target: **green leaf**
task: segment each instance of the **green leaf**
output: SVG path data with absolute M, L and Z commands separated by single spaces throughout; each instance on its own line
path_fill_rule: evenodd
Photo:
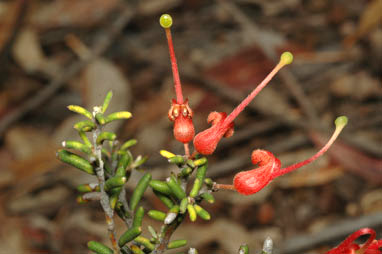
M 95 175 L 95 172 L 90 162 L 83 158 L 66 150 L 60 149 L 59 151 L 58 149 L 57 155 L 58 159 L 83 171 L 89 174 Z
M 209 213 L 204 209 L 200 206 L 196 204 L 194 204 L 194 207 L 196 212 L 198 216 L 205 220 L 210 220 L 211 217 Z
M 103 103 L 102 108 L 102 114 L 103 112 L 104 114 L 107 109 L 111 100 L 113 95 L 112 91 L 109 91 L 106 96 Z
M 103 125 L 107 123 L 106 119 L 102 113 L 97 113 L 95 116 L 96 119 L 99 124 Z
M 244 244 L 240 246 L 239 250 L 239 254 L 249 254 L 249 248 L 247 244 Z
M 93 251 L 98 254 L 113 254 L 113 250 L 108 247 L 105 245 L 101 243 L 94 241 L 89 241 L 87 245 L 88 245 L 89 250 Z
M 92 147 L 92 145 L 85 133 L 86 132 L 81 131 L 77 132 L 79 133 L 79 135 L 83 141 L 86 146 L 91 147 Z
M 144 193 L 147 188 L 152 177 L 150 173 L 146 173 L 140 180 L 135 188 L 130 200 L 130 208 L 133 212 L 141 199 Z
M 92 115 L 89 111 L 82 107 L 77 105 L 70 105 L 66 107 L 71 111 L 82 115 L 90 119 L 91 121 L 92 119 Z
M 87 120 L 79 122 L 77 122 L 74 126 L 74 128 L 80 132 L 88 132 L 94 130 L 96 127 L 95 123 L 91 121 Z
M 144 209 L 141 205 L 136 211 L 134 217 L 133 223 L 133 227 L 140 227 L 142 224 L 142 222 L 144 214 Z
M 71 149 L 79 151 L 84 153 L 89 154 L 91 153 L 91 147 L 88 146 L 80 142 L 72 140 L 68 140 L 70 141 L 64 141 L 62 142 L 62 146 L 68 149 Z
M 167 196 L 161 193 L 154 190 L 153 191 L 154 193 L 166 207 L 170 208 L 174 206 L 174 204 L 170 197 Z
M 150 240 L 144 237 L 140 236 L 139 236 L 133 240 L 135 241 L 133 242 L 139 243 L 137 244 L 143 245 L 143 246 L 151 251 L 153 251 L 155 247 L 150 241 Z
M 156 210 L 151 210 L 147 212 L 148 216 L 155 220 L 162 221 L 164 221 L 166 217 L 166 213 Z
M 168 245 L 167 248 L 170 249 L 179 248 L 185 246 L 187 244 L 187 240 L 173 240 L 175 241 L 171 241 Z
M 119 239 L 118 244 L 121 247 L 125 245 L 127 243 L 133 240 L 140 235 L 142 231 L 141 228 L 142 227 L 133 227 L 129 229 L 124 233 L 123 233 Z
M 102 144 L 105 140 L 112 141 L 114 141 L 116 139 L 116 135 L 115 133 L 104 131 L 106 132 L 101 132 L 98 136 L 96 142 L 98 145 Z
M 189 217 L 192 222 L 196 221 L 197 216 L 196 211 L 193 205 L 192 204 L 188 204 L 187 206 L 188 214 L 189 212 Z
M 190 197 L 195 197 L 198 195 L 201 188 L 203 184 L 207 169 L 207 164 L 203 164 L 203 165 L 198 167 L 197 169 L 196 178 L 195 178 L 193 187 L 191 191 L 190 192 Z
M 100 191 L 99 185 L 97 184 L 82 184 L 78 186 L 77 185 L 77 189 L 79 192 L 86 193 L 95 191 L 98 192 Z
M 171 175 L 170 177 L 166 179 L 167 184 L 171 190 L 174 195 L 180 200 L 181 200 L 186 197 L 186 193 L 185 192 L 182 188 L 178 183 L 175 177 L 176 176 Z
M 123 186 L 126 182 L 126 177 L 115 176 L 108 179 L 105 183 L 105 191 L 111 190 L 113 188 L 119 187 Z
M 202 157 L 202 158 L 195 160 L 194 163 L 195 166 L 201 166 L 207 163 L 207 159 L 206 157 Z
M 205 192 L 201 194 L 201 197 L 209 203 L 211 204 L 215 202 L 215 198 L 214 197 L 211 193 Z
M 121 146 L 120 150 L 126 150 L 133 146 L 137 143 L 137 140 L 135 139 L 131 139 L 127 141 Z
M 132 114 L 130 112 L 126 111 L 119 111 L 121 112 L 116 112 L 112 113 L 106 117 L 106 123 L 108 123 L 115 120 L 119 120 L 128 119 L 132 117 Z
M 171 195 L 172 193 L 171 189 L 169 187 L 166 182 L 161 181 L 157 180 L 151 180 L 149 184 L 152 189 L 163 194 L 167 195 Z

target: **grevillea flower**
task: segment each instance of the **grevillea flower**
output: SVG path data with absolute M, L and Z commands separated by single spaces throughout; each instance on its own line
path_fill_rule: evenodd
M 193 142 L 196 150 L 200 153 L 204 155 L 208 155 L 212 154 L 215 150 L 217 145 L 222 137 L 230 137 L 233 133 L 233 121 L 244 109 L 252 100 L 270 81 L 280 69 L 289 64 L 293 61 L 293 55 L 289 52 L 285 52 L 281 55 L 279 63 L 276 66 L 260 84 L 227 116 L 225 112 L 212 112 L 208 117 L 208 123 L 212 123 L 211 127 L 201 132 L 196 135 Z
M 376 241 L 376 233 L 373 229 L 369 228 L 362 228 L 352 234 L 345 239 L 340 245 L 325 253 L 326 254 L 381 254 L 382 252 L 381 247 L 382 249 L 382 239 Z M 367 241 L 363 244 L 357 244 L 353 241 L 364 235 L 370 235 Z
M 173 131 L 175 139 L 185 144 L 189 143 L 193 139 L 195 132 L 194 127 L 192 121 L 193 113 L 191 109 L 188 104 L 188 100 L 183 99 L 181 84 L 179 76 L 178 68 L 174 50 L 173 45 L 172 37 L 170 28 L 172 25 L 172 20 L 171 16 L 167 14 L 163 14 L 160 18 L 160 24 L 165 30 L 168 43 L 170 57 L 172 69 L 174 84 L 176 95 L 176 100 L 174 99 L 172 100 L 172 104 L 168 114 L 169 119 L 174 122 L 174 127 Z
M 292 165 L 285 168 L 281 168 L 280 160 L 275 157 L 271 152 L 259 149 L 252 152 L 251 159 L 253 164 L 258 166 L 258 168 L 240 172 L 234 176 L 233 185 L 217 184 L 214 186 L 218 189 L 226 189 L 235 190 L 241 194 L 246 195 L 250 195 L 259 191 L 267 185 L 272 179 L 290 172 L 310 163 L 326 152 L 331 146 L 347 123 L 347 117 L 343 116 L 339 116 L 335 121 L 336 128 L 333 134 L 325 146 L 310 158 L 301 162 Z

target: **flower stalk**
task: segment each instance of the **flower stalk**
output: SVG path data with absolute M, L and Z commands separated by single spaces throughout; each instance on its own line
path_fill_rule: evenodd
M 96 125 L 96 129 L 93 132 L 94 155 L 98 163 L 98 165 L 95 170 L 99 183 L 100 191 L 101 195 L 100 202 L 105 214 L 106 221 L 107 225 L 109 238 L 112 244 L 113 249 L 115 254 L 119 254 L 120 252 L 117 242 L 116 237 L 115 226 L 113 218 L 114 212 L 110 205 L 110 201 L 108 196 L 105 190 L 105 181 L 104 162 L 102 158 L 102 144 L 98 143 L 97 141 L 102 130 L 102 126 L 95 120 L 94 121 Z M 93 113 L 95 115 L 98 113 L 100 108 L 95 107 Z
M 293 55 L 289 52 L 284 52 L 281 56 L 278 64 L 274 68 L 260 84 L 238 105 L 227 117 L 225 112 L 212 112 L 208 117 L 208 123 L 211 123 L 213 125 L 208 129 L 204 130 L 196 135 L 193 142 L 196 150 L 200 153 L 204 155 L 209 155 L 213 153 L 222 137 L 230 137 L 233 133 L 233 122 L 234 120 L 256 96 L 272 79 L 277 73 L 280 70 L 285 66 L 293 62 Z

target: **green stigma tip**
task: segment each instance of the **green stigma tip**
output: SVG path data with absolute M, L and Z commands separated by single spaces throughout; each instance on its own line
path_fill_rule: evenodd
M 281 55 L 280 59 L 280 62 L 285 65 L 291 64 L 293 61 L 293 54 L 290 52 L 285 52 Z
M 163 14 L 163 16 L 162 14 L 160 18 L 159 22 L 160 20 L 160 25 L 164 28 L 170 28 L 172 25 L 172 17 L 168 14 Z
M 337 117 L 335 121 L 335 124 L 337 128 L 340 127 L 344 127 L 348 122 L 348 118 L 345 116 L 339 116 L 341 117 Z

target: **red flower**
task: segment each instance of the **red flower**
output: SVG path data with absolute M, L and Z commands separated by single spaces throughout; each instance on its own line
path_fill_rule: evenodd
M 229 124 L 224 125 L 224 121 L 228 115 L 224 112 L 211 112 L 208 117 L 207 122 L 213 125 L 208 129 L 200 133 L 195 137 L 194 142 L 194 146 L 197 151 L 202 154 L 212 154 L 216 148 L 218 143 L 222 137 L 229 137 L 233 135 L 234 131 L 234 122 L 227 123 Z
M 215 112 L 211 113 L 208 117 L 208 122 L 213 124 L 210 128 L 199 133 L 195 136 L 194 141 L 194 146 L 196 150 L 200 153 L 204 155 L 208 155 L 213 153 L 218 143 L 223 136 L 228 137 L 233 134 L 233 121 L 244 109 L 260 91 L 264 88 L 280 69 L 286 65 L 291 63 L 293 59 L 293 55 L 289 52 L 284 52 L 281 56 L 280 61 L 267 77 L 234 109 L 231 114 L 226 117 L 226 113 L 223 112 L 219 113 Z M 221 116 L 216 115 L 220 114 Z M 215 121 L 211 121 L 215 119 Z
M 195 133 L 194 128 L 192 121 L 193 113 L 191 109 L 188 104 L 188 100 L 183 100 L 182 90 L 179 75 L 173 44 L 170 27 L 172 26 L 172 20 L 171 16 L 167 14 L 163 14 L 160 18 L 160 24 L 165 30 L 168 43 L 170 57 L 172 69 L 174 84 L 176 95 L 176 100 L 172 99 L 172 104 L 168 114 L 169 119 L 174 122 L 174 127 L 173 131 L 175 139 L 185 144 L 189 143 L 193 138 Z
M 267 185 L 270 181 L 279 176 L 283 175 L 299 168 L 315 160 L 329 149 L 347 123 L 348 119 L 344 116 L 336 118 L 335 122 L 336 128 L 332 136 L 323 148 L 310 158 L 301 162 L 292 165 L 285 168 L 281 168 L 281 163 L 271 152 L 259 149 L 252 152 L 251 159 L 253 164 L 258 164 L 258 168 L 240 172 L 234 176 L 233 185 L 217 184 L 214 186 L 218 189 L 226 189 L 235 190 L 244 195 L 250 195 L 259 191 Z
M 373 229 L 369 228 L 362 228 L 352 234 L 345 239 L 340 245 L 324 254 L 381 254 L 382 243 L 382 239 L 376 241 L 376 233 Z M 369 239 L 363 244 L 357 244 L 353 242 L 361 236 L 370 234 Z
M 174 136 L 177 140 L 183 143 L 189 143 L 193 138 L 195 133 L 194 128 L 192 121 L 193 112 L 192 111 L 188 105 L 188 100 L 181 104 L 177 103 L 173 98 L 172 103 L 172 105 L 168 113 L 168 116 L 171 121 L 174 121 L 174 126 L 173 130 Z

